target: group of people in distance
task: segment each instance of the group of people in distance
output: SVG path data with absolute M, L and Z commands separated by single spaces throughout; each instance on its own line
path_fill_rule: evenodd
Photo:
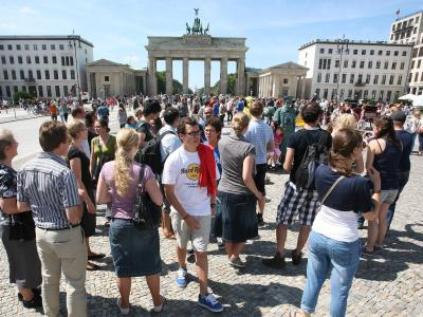
M 152 313 L 159 313 L 166 309 L 166 300 L 160 287 L 160 274 L 162 270 L 159 229 L 157 225 L 140 224 L 137 213 L 141 195 L 162 210 L 163 238 L 175 239 L 177 270 L 174 281 L 180 289 L 188 285 L 188 261 L 193 260 L 199 285 L 198 305 L 214 313 L 222 312 L 224 300 L 212 293 L 208 285 L 208 244 L 216 242 L 226 253 L 228 265 L 241 272 L 248 264 L 241 256 L 246 242 L 258 237 L 260 227 L 264 225 L 266 197 L 266 171 L 282 168 L 289 174 L 276 214 L 276 249 L 273 257 L 261 259 L 264 265 L 280 271 L 286 264 L 285 245 L 290 225 L 298 221 L 300 225 L 296 248 L 290 253 L 293 266 L 303 262 L 303 249 L 308 244 L 307 278 L 298 315 L 307 316 L 314 312 L 322 285 L 330 272 L 331 292 L 330 316 L 345 316 L 349 292 L 363 252 L 370 255 L 383 248 L 399 195 L 408 181 L 410 170 L 410 156 L 416 136 L 403 128 L 411 120 L 399 106 L 391 107 L 373 123 L 373 136 L 369 139 L 358 127 L 360 119 L 348 106 L 331 114 L 314 100 L 289 101 L 268 99 L 212 97 L 208 98 L 167 96 L 158 99 L 139 97 L 122 98 L 115 113 L 107 102 L 99 102 L 90 113 L 79 107 L 73 107 L 69 120 L 44 122 L 39 129 L 39 141 L 42 151 L 17 171 L 11 166 L 19 145 L 12 132 L 4 129 L 0 130 L 0 220 L 2 241 L 8 257 L 10 282 L 18 286 L 18 300 L 27 308 L 42 308 L 47 316 L 59 316 L 59 286 L 62 273 L 68 286 L 66 303 L 68 316 L 82 317 L 87 315 L 86 272 L 98 269 L 97 260 L 107 255 L 91 250 L 89 238 L 95 235 L 97 206 L 104 205 L 110 246 L 119 294 L 117 304 L 120 314 L 129 315 L 132 278 L 144 276 L 153 301 Z M 117 114 L 120 128 L 115 136 L 109 129 L 109 115 Z M 362 247 L 360 228 L 364 220 L 368 220 L 368 235 L 366 245 Z M 154 164 L 146 164 L 147 153 L 154 156 Z M 134 116 L 128 116 L 129 107 L 135 111 Z M 228 124 L 224 134 L 225 118 Z M 299 117 L 302 127 L 298 128 Z

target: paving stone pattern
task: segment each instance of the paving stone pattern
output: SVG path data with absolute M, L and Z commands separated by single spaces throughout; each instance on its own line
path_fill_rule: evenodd
M 422 199 L 419 192 L 423 175 L 423 157 L 412 156 L 412 176 L 400 200 L 388 242 L 388 247 L 375 256 L 361 259 L 360 267 L 350 293 L 347 316 L 423 316 L 423 232 Z M 267 204 L 265 218 L 266 226 L 260 229 L 260 239 L 252 241 L 246 247 L 244 256 L 248 265 L 242 272 L 229 267 L 224 253 L 213 243 L 209 248 L 210 287 L 214 293 L 220 296 L 225 308 L 221 316 L 289 316 L 298 310 L 305 281 L 306 260 L 299 267 L 294 267 L 288 258 L 285 270 L 275 270 L 264 267 L 261 263 L 261 258 L 273 255 L 275 244 L 275 219 L 276 209 L 282 194 L 287 174 L 269 174 L 272 184 L 267 186 L 268 196 L 272 201 Z M 98 264 L 102 266 L 101 270 L 87 273 L 88 312 L 89 316 L 120 316 L 115 303 L 118 295 L 109 248 L 107 229 L 103 226 L 104 218 L 101 213 L 98 217 L 98 222 L 101 233 L 92 238 L 92 249 L 109 255 Z M 195 276 L 194 266 L 189 263 L 188 270 L 193 276 L 186 289 L 180 290 L 175 284 L 176 271 L 178 267 L 175 258 L 175 241 L 161 239 L 161 252 L 163 263 L 161 278 L 162 293 L 167 299 L 167 304 L 161 316 L 213 316 L 196 304 L 199 288 Z M 4 249 L 1 245 L 0 250 L 0 316 L 42 316 L 33 310 L 25 310 L 17 299 L 15 287 L 8 283 L 8 265 Z M 144 278 L 135 278 L 133 282 L 131 298 L 131 316 L 149 316 L 148 310 L 153 306 Z M 322 288 L 315 316 L 329 316 L 330 287 L 327 281 Z M 295 247 L 298 229 L 295 225 L 288 235 L 288 251 Z M 62 281 L 61 286 L 61 312 L 65 317 L 65 289 Z M 362 229 L 362 235 L 366 236 L 366 231 Z

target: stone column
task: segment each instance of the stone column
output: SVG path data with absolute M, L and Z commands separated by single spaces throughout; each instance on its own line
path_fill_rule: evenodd
M 172 58 L 168 58 L 170 57 L 166 58 L 166 94 L 169 96 L 173 94 L 173 83 Z
M 302 75 L 301 82 L 301 98 L 303 99 L 305 98 L 306 78 L 303 76 Z
M 221 59 L 220 68 L 220 93 L 222 94 L 226 94 L 227 92 L 227 67 L 228 59 L 225 57 Z
M 188 92 L 189 74 L 189 59 L 187 58 L 183 58 L 183 93 L 187 94 Z
M 237 95 L 244 95 L 245 93 L 245 59 L 246 58 L 242 57 L 237 61 Z
M 151 96 L 156 96 L 157 94 L 157 87 L 156 68 L 156 59 L 157 58 L 149 56 L 148 78 L 148 95 Z
M 210 58 L 206 58 L 204 61 L 204 91 L 206 95 L 209 95 L 210 93 L 210 80 L 211 66 L 211 62 Z

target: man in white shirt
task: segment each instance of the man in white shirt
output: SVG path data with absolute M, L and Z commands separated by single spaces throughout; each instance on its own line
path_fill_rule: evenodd
M 179 267 L 176 283 L 180 288 L 185 288 L 187 284 L 186 253 L 187 243 L 191 240 L 195 252 L 197 273 L 200 286 L 198 304 L 212 312 L 223 312 L 223 305 L 216 300 L 215 295 L 207 293 L 208 273 L 207 244 L 208 246 L 211 221 L 211 214 L 215 211 L 216 201 L 216 194 L 208 195 L 208 188 L 199 186 L 200 166 L 200 157 L 198 151 L 200 143 L 200 129 L 198 124 L 193 118 L 185 117 L 181 121 L 178 127 L 178 133 L 182 141 L 182 146 L 169 155 L 165 163 L 162 180 L 167 198 L 172 207 L 171 215 L 172 225 L 177 237 L 177 256 Z

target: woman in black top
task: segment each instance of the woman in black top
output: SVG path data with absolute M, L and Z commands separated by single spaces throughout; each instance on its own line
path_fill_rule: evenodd
M 94 188 L 89 169 L 90 163 L 89 159 L 83 151 L 81 145 L 83 141 L 87 139 L 88 131 L 83 121 L 75 120 L 68 126 L 69 135 L 71 135 L 72 141 L 67 157 L 71 169 L 75 174 L 81 199 L 84 203 L 84 209 L 81 221 L 81 225 L 85 233 L 87 243 L 88 259 L 96 259 L 104 257 L 104 254 L 97 254 L 91 251 L 89 244 L 89 237 L 95 234 L 96 220 L 96 209 L 94 195 Z M 88 270 L 93 270 L 99 268 L 95 264 L 88 262 L 87 267 Z
M 1 237 L 7 256 L 9 264 L 9 277 L 10 283 L 16 283 L 19 290 L 18 298 L 22 302 L 24 307 L 29 308 L 42 307 L 39 287 L 42 281 L 41 274 L 41 265 L 36 248 L 35 235 L 35 227 L 31 211 L 27 210 L 23 212 L 18 210 L 16 197 L 17 193 L 17 176 L 16 172 L 12 167 L 12 160 L 17 154 L 18 143 L 15 140 L 11 132 L 7 130 L 0 130 L 0 229 Z

